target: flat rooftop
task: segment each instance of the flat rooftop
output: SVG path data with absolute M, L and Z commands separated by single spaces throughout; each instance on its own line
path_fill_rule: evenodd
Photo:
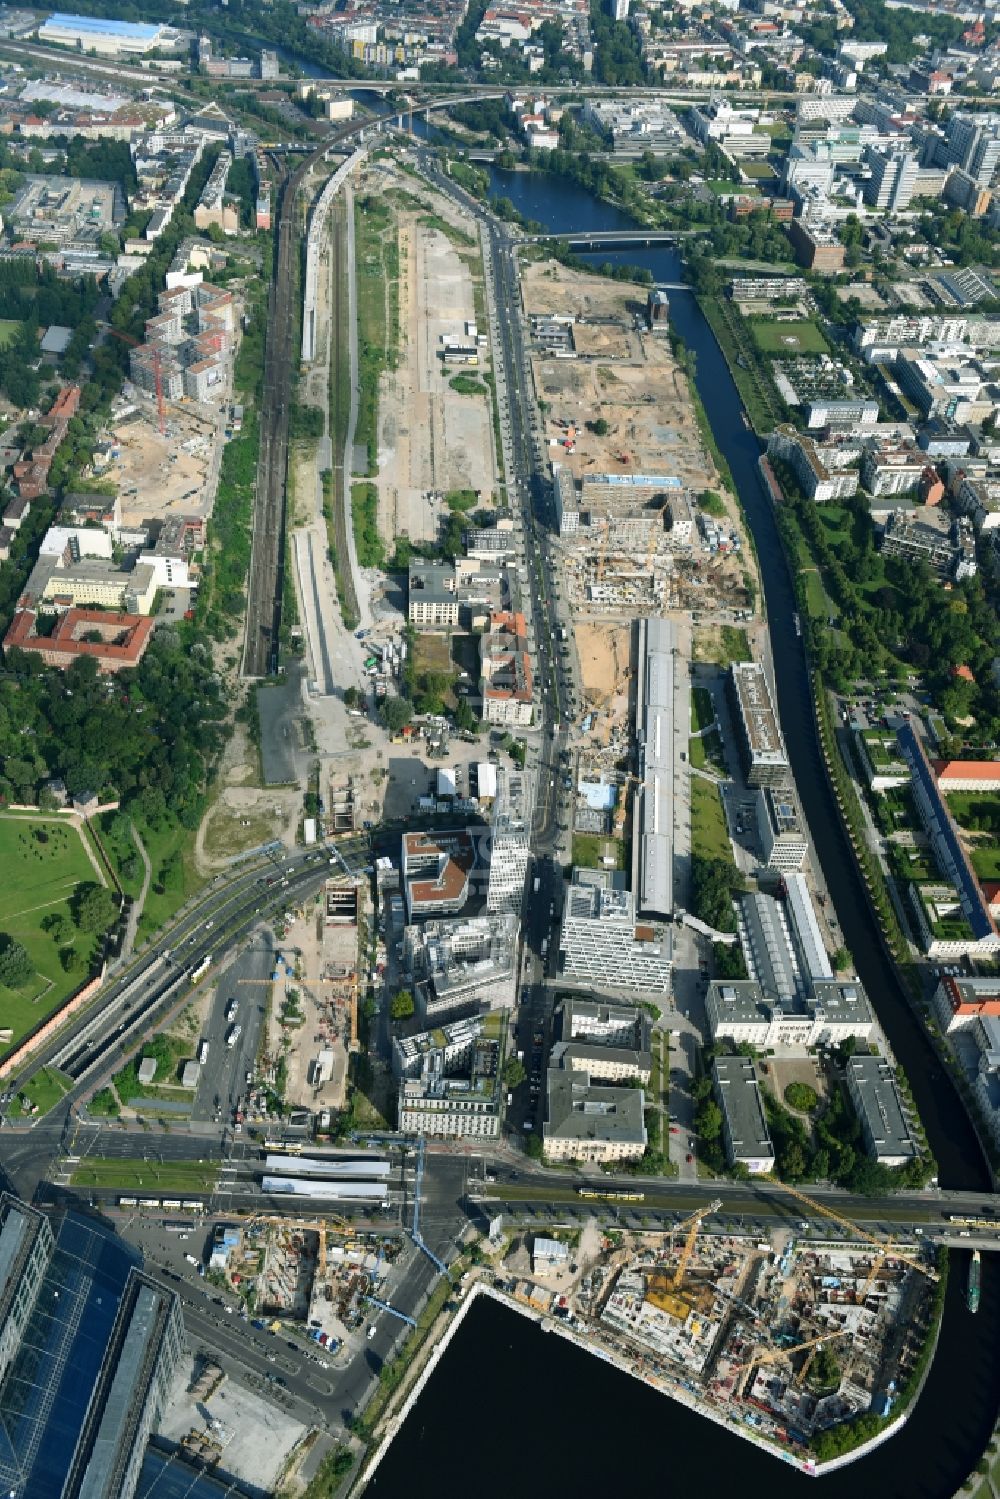
M 588 1072 L 566 1068 L 549 1068 L 547 1074 L 547 1104 L 544 1135 L 583 1142 L 590 1140 L 645 1145 L 647 1137 L 643 1119 L 644 1094 L 642 1089 L 591 1084 Z
M 731 665 L 731 675 L 751 755 L 755 759 L 767 762 L 788 763 L 765 673 L 762 666 L 755 662 L 738 662 Z

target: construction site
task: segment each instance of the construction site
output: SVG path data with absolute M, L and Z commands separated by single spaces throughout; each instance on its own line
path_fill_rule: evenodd
M 273 1331 L 298 1329 L 316 1345 L 317 1357 L 332 1357 L 345 1350 L 385 1295 L 387 1278 L 401 1251 L 401 1241 L 393 1235 L 360 1233 L 342 1218 L 326 1214 L 313 1220 L 258 1214 L 244 1224 L 216 1229 L 209 1270 L 228 1288 L 237 1293 L 256 1314 L 256 1323 Z
M 571 270 L 552 261 L 523 267 L 524 303 L 529 320 L 535 390 L 546 416 L 548 454 L 553 464 L 563 573 L 573 609 L 587 613 L 633 617 L 674 608 L 753 607 L 744 579 L 743 537 L 735 503 L 728 498 L 699 434 L 686 373 L 673 354 L 667 324 L 649 318 L 646 289 Z
M 863 1413 L 890 1418 L 896 1400 L 924 1345 L 938 1273 L 919 1239 L 880 1240 L 786 1186 L 781 1188 L 829 1220 L 830 1236 L 821 1235 L 817 1221 L 775 1230 L 768 1238 L 705 1229 L 722 1204 L 717 1200 L 666 1230 L 603 1231 L 595 1252 L 589 1225 L 557 1274 L 540 1254 L 548 1239 L 535 1239 L 535 1274 L 525 1277 L 525 1248 L 515 1240 L 503 1263 L 513 1277 L 502 1286 L 517 1301 L 572 1328 L 582 1343 L 609 1350 L 644 1380 L 805 1459 L 819 1433 Z
M 217 450 L 221 442 L 218 416 L 213 412 L 206 416 L 195 405 L 183 408 L 170 404 L 162 429 L 156 420 L 137 409 L 122 416 L 110 429 L 111 458 L 99 477 L 116 484 L 121 506 L 121 523 L 124 528 L 139 528 L 153 520 L 165 519 L 172 515 L 188 515 L 204 519 L 210 514 L 214 498 L 214 475 L 217 471 Z
M 264 1049 L 264 1076 L 282 1077 L 285 1104 L 317 1111 L 338 1111 L 345 1106 L 349 1052 L 357 1048 L 359 951 L 367 901 L 365 884 L 345 877 L 330 879 L 315 901 L 297 913 L 287 915 L 279 939 L 283 945 L 276 956 Z

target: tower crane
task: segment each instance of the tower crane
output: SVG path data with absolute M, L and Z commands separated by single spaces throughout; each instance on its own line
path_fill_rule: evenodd
M 760 1179 L 788 1194 L 814 1212 L 830 1219 L 852 1234 L 881 1251 L 883 1259 L 891 1256 L 924 1275 L 934 1282 L 938 1282 L 940 1277 L 937 1271 L 920 1261 L 900 1251 L 892 1242 L 881 1239 L 869 1233 L 852 1220 L 840 1214 L 830 1207 L 816 1201 L 787 1183 L 772 1176 L 765 1176 Z
M 676 1295 L 683 1286 L 698 1234 L 703 1220 L 718 1211 L 722 1206 L 722 1199 L 715 1199 L 705 1207 L 700 1209 L 680 1224 L 679 1228 L 687 1228 L 687 1234 L 683 1248 L 671 1281 L 669 1283 L 669 1290 Z
M 759 1365 L 779 1362 L 804 1349 L 813 1350 L 802 1373 L 810 1365 L 816 1350 L 819 1345 L 845 1335 L 848 1329 L 844 1328 L 829 1332 L 823 1333 L 789 1347 L 762 1347 L 748 1360 L 732 1367 L 734 1373 L 742 1372 Z

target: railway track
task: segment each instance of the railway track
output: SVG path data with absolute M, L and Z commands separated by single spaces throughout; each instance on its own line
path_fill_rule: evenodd
M 332 282 L 330 327 L 331 331 L 331 366 L 329 427 L 333 449 L 333 493 L 332 498 L 334 538 L 338 566 L 336 572 L 342 612 L 355 620 L 360 617 L 346 531 L 346 517 L 350 510 L 348 457 L 345 448 L 350 406 L 350 371 L 346 382 L 340 378 L 341 362 L 349 356 L 349 332 L 348 328 L 349 298 L 346 293 L 347 228 L 343 204 L 338 202 L 331 217 Z
M 260 679 L 277 671 L 284 567 L 285 496 L 292 362 L 293 296 L 297 282 L 292 259 L 295 249 L 294 227 L 297 190 L 312 158 L 290 178 L 285 177 L 279 189 L 278 253 L 268 299 L 268 323 L 260 420 L 260 441 L 255 499 L 243 666 L 243 678 Z
M 277 672 L 284 577 L 286 515 L 285 498 L 295 330 L 297 326 L 294 303 L 299 281 L 294 260 L 301 250 L 296 208 L 299 189 L 309 173 L 331 150 L 346 143 L 372 123 L 369 119 L 352 124 L 328 139 L 278 186 L 278 244 L 268 302 L 268 322 L 260 419 L 260 442 L 242 671 L 243 679 L 258 680 Z

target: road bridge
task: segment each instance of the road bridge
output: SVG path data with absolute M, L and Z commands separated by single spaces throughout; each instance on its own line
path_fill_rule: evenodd
M 522 236 L 523 242 L 536 243 L 557 240 L 566 244 L 572 249 L 596 250 L 601 249 L 613 249 L 634 246 L 651 247 L 675 244 L 687 237 L 701 231 L 693 229 L 637 229 L 633 230 L 576 231 L 569 230 Z

